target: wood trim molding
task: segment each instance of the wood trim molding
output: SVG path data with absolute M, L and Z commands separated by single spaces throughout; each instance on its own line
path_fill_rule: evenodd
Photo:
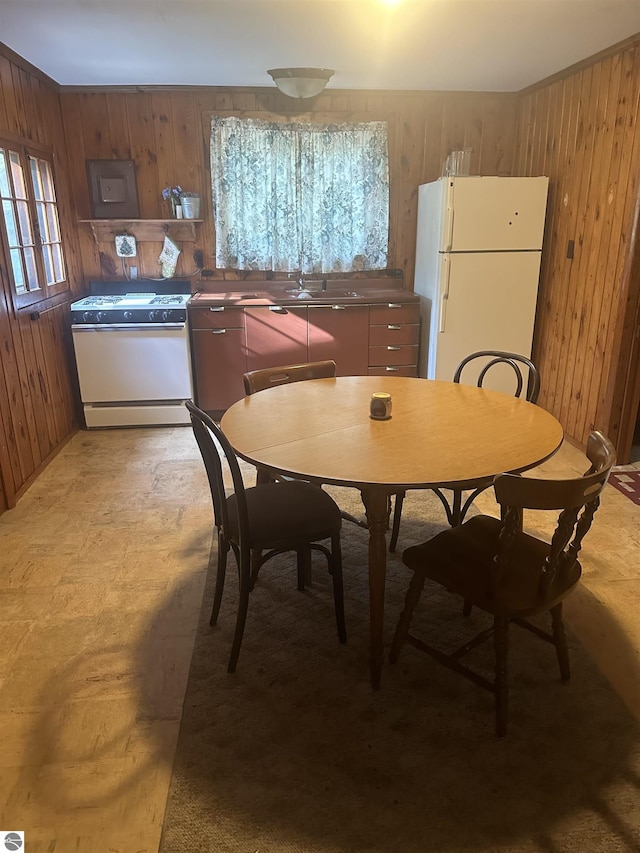
M 150 94 L 158 93 L 179 94 L 185 93 L 202 94 L 223 94 L 227 93 L 261 95 L 271 97 L 280 94 L 283 103 L 291 103 L 291 111 L 294 111 L 294 101 L 280 93 L 275 86 L 253 87 L 224 85 L 153 85 L 149 84 L 129 85 L 64 85 L 56 84 L 61 94 Z M 314 103 L 327 96 L 354 97 L 376 97 L 411 98 L 420 97 L 437 99 L 442 97 L 467 99 L 471 96 L 479 98 L 483 96 L 493 98 L 497 96 L 517 98 L 520 93 L 516 91 L 439 90 L 351 89 L 325 88 L 318 96 L 301 101 L 307 111 L 314 111 Z
M 13 508 L 24 494 L 37 479 L 40 475 L 80 430 L 76 426 L 68 435 L 63 438 L 60 442 L 42 461 L 15 493 L 14 505 L 9 508 Z
M 628 252 L 623 272 L 623 287 L 620 300 L 620 310 L 614 339 L 616 343 L 609 376 L 607 402 L 610 415 L 608 433 L 616 447 L 619 464 L 626 464 L 630 456 L 640 397 L 640 244 L 638 240 L 640 233 L 640 191 L 636 199 Z
M 519 91 L 518 95 L 526 95 L 538 89 L 546 87 L 553 83 L 557 82 L 599 62 L 608 57 L 622 52 L 640 43 L 640 32 L 622 41 L 608 47 L 599 52 L 576 63 Z

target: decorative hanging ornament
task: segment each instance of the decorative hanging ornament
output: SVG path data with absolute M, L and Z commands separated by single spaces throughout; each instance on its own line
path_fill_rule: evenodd
M 163 248 L 159 256 L 158 261 L 162 267 L 162 274 L 163 278 L 174 278 L 178 259 L 181 252 L 179 248 L 169 236 L 165 235 Z

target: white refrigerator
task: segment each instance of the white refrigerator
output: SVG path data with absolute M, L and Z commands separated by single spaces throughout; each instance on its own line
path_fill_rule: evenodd
M 531 353 L 548 186 L 548 177 L 445 177 L 419 187 L 416 256 L 414 290 L 421 298 L 421 333 L 418 376 L 451 381 L 459 362 L 471 352 L 488 349 L 509 351 L 529 357 Z M 486 387 L 513 393 L 513 373 L 507 366 L 502 373 L 498 367 L 487 376 Z

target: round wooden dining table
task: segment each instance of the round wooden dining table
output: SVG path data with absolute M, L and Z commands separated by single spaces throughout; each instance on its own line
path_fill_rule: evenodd
M 235 403 L 224 415 L 220 424 L 238 456 L 260 468 L 328 484 L 357 488 L 361 493 L 369 528 L 370 656 L 372 687 L 380 687 L 384 645 L 383 631 L 389 496 L 398 490 L 440 488 L 473 489 L 502 472 L 522 472 L 539 464 L 557 451 L 563 440 L 563 428 L 551 414 L 536 405 L 502 393 L 463 384 L 403 377 L 350 376 L 283 384 L 249 396 Z M 389 420 L 375 420 L 370 417 L 370 400 L 373 392 L 389 392 L 392 398 L 392 412 Z

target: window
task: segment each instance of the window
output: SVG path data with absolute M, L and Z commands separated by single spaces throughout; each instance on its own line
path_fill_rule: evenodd
M 216 233 L 216 262 L 218 267 L 251 270 L 300 271 L 310 273 L 324 273 L 385 268 L 387 263 L 389 218 L 389 186 L 386 122 L 347 124 L 274 123 L 251 119 L 213 117 L 211 133 L 211 160 L 212 192 Z
M 16 143 L 5 144 L 0 140 L 0 198 L 5 229 L 5 238 L 14 290 L 14 302 L 18 308 L 33 304 L 67 289 L 66 275 L 51 162 L 44 153 L 23 148 Z

